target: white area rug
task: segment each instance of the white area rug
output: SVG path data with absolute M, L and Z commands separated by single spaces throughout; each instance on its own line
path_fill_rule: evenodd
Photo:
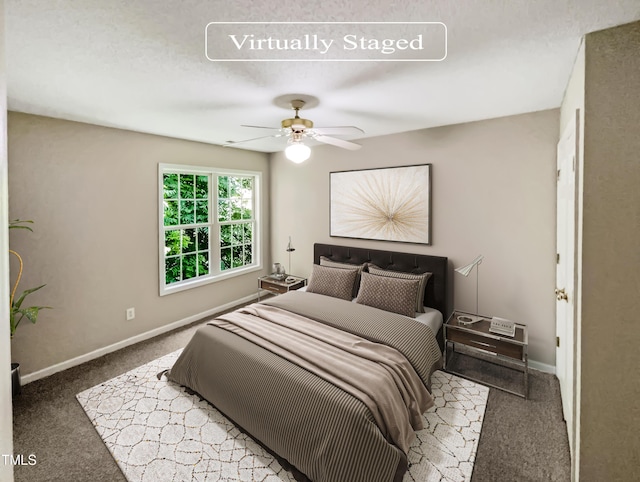
M 171 367 L 179 354 L 179 350 L 78 394 L 77 398 L 126 477 L 131 482 L 234 481 L 295 482 L 293 475 L 287 471 L 262 447 L 240 431 L 212 406 L 164 377 L 159 380 L 156 374 Z M 409 454 L 410 467 L 404 478 L 404 482 L 447 481 L 468 481 L 471 477 L 488 394 L 488 388 L 438 370 L 432 377 L 432 389 L 436 405 L 424 414 L 425 429 L 418 432 Z

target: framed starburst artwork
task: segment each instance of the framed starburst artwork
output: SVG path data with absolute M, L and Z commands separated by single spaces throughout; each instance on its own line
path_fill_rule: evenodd
M 334 172 L 330 172 L 330 236 L 424 244 L 431 244 L 431 164 Z

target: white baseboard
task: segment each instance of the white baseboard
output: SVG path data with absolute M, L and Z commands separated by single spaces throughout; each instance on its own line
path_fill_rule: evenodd
M 199 320 L 216 314 L 238 305 L 249 302 L 257 298 L 258 294 L 253 294 L 243 298 L 224 304 L 160 327 L 132 337 L 82 355 L 34 372 L 21 376 L 21 384 L 25 385 L 29 383 L 92 360 L 121 349 L 149 339 L 176 329 L 190 324 Z
M 529 360 L 529 368 L 537 370 L 542 372 L 549 373 L 555 375 L 556 371 L 555 365 L 550 365 L 535 361 L 536 360 Z

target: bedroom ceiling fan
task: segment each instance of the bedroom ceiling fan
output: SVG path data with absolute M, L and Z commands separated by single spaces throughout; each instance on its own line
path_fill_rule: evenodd
M 314 127 L 313 121 L 299 117 L 299 111 L 306 105 L 304 100 L 297 99 L 291 101 L 291 107 L 295 112 L 294 117 L 281 120 L 281 128 L 247 125 L 241 127 L 247 127 L 277 131 L 270 135 L 238 141 L 232 141 L 224 144 L 225 147 L 266 138 L 275 138 L 284 137 L 288 138 L 285 154 L 288 159 L 299 164 L 310 157 L 310 148 L 304 142 L 307 138 L 323 143 L 350 150 L 356 150 L 362 147 L 358 144 L 334 137 L 329 135 L 344 135 L 364 133 L 363 129 L 353 126 Z

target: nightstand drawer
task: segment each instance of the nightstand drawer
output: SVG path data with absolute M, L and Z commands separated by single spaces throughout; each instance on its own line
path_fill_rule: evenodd
M 492 338 L 464 331 L 449 328 L 447 331 L 447 340 L 463 344 L 469 346 L 505 356 L 519 360 L 523 360 L 523 346 Z
M 261 281 L 260 286 L 261 289 L 267 290 L 271 292 L 282 294 L 287 292 L 288 288 L 285 286 L 281 286 L 274 283 L 271 283 L 267 281 Z

